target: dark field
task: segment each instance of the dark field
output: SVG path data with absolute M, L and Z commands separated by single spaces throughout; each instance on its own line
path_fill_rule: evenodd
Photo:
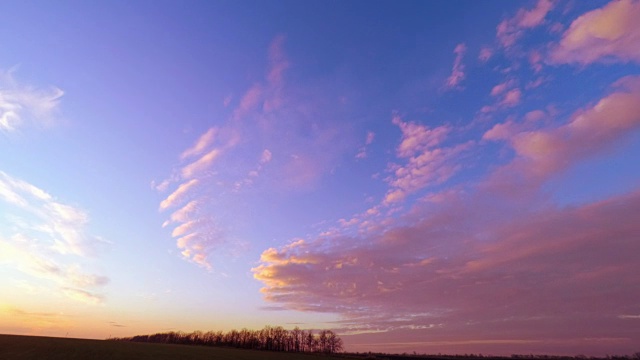
M 198 360 L 202 359 L 215 360 L 255 360 L 259 359 L 272 360 L 307 360 L 322 359 L 331 360 L 340 358 L 334 357 L 294 353 L 274 352 L 213 347 L 177 345 L 141 343 L 97 340 L 6 335 L 0 335 L 0 360 L 46 359 L 59 360 L 65 359 L 88 360 L 118 359 L 126 360 L 165 359 Z

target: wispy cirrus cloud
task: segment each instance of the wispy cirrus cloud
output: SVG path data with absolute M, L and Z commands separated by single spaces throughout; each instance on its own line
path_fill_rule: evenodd
M 95 291 L 109 283 L 108 277 L 88 272 L 86 263 L 88 259 L 95 257 L 105 242 L 99 238 L 87 233 L 88 216 L 83 210 L 63 203 L 41 189 L 29 183 L 0 171 L 0 204 L 7 209 L 0 218 L 1 229 L 0 234 L 0 262 L 5 264 L 35 278 L 48 280 L 58 285 L 60 293 L 77 300 L 85 300 L 91 303 L 101 302 L 104 297 Z
M 329 121 L 315 102 L 324 99 L 325 95 L 313 96 L 300 96 L 311 90 L 296 87 L 287 81 L 287 70 L 292 65 L 284 49 L 286 37 L 280 34 L 269 44 L 264 79 L 253 82 L 235 104 L 228 99 L 229 114 L 226 120 L 208 129 L 190 146 L 181 154 L 179 164 L 168 179 L 151 185 L 159 191 L 171 190 L 159 205 L 161 211 L 171 208 L 177 209 L 163 225 L 171 230 L 177 246 L 184 258 L 212 270 L 212 257 L 216 249 L 222 251 L 235 246 L 243 241 L 234 237 L 229 225 L 237 221 L 230 209 L 243 203 L 246 194 L 259 187 L 279 192 L 305 191 L 316 186 L 317 182 L 332 169 L 333 161 L 357 146 L 340 139 L 347 133 L 345 124 L 339 120 Z
M 199 155 L 208 148 L 212 145 L 218 132 L 218 128 L 213 127 L 209 129 L 204 133 L 200 136 L 193 146 L 184 151 L 181 156 L 181 159 L 185 159 L 194 156 Z
M 7 71 L 0 70 L 0 131 L 7 133 L 15 132 L 27 126 L 32 125 L 39 127 L 48 125 L 52 119 L 54 113 L 58 107 L 59 101 L 64 93 L 61 89 L 55 87 L 47 88 L 39 88 L 23 84 L 17 81 L 14 76 L 16 67 Z
M 198 179 L 192 179 L 179 185 L 178 188 L 165 198 L 160 204 L 160 209 L 163 210 L 173 206 L 177 202 L 181 201 L 186 195 L 190 189 L 198 184 Z
M 444 86 L 449 89 L 462 89 L 461 83 L 465 77 L 465 66 L 462 62 L 467 49 L 465 43 L 460 43 L 462 44 L 458 44 L 454 50 L 454 54 L 456 55 L 453 66 L 451 75 L 448 78 Z
M 213 149 L 201 157 L 197 160 L 183 167 L 181 173 L 182 177 L 186 179 L 194 177 L 198 173 L 205 170 L 209 168 L 213 162 L 221 153 L 220 149 Z
M 589 64 L 597 61 L 604 62 L 640 62 L 640 26 L 636 20 L 640 17 L 640 2 L 632 0 L 623 0 L 619 1 L 612 1 L 603 7 L 584 14 L 572 22 L 569 28 L 564 33 L 560 42 L 553 47 L 550 54 L 550 60 L 555 63 L 570 63 Z

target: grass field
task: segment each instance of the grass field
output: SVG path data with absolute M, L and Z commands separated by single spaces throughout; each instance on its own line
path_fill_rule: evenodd
M 161 360 L 171 360 L 175 359 L 186 360 L 256 360 L 260 359 L 271 360 L 311 360 L 322 359 L 330 360 L 339 358 L 319 355 L 261 351 L 210 347 L 141 343 L 80 339 L 41 337 L 9 335 L 0 335 L 0 360 L 60 360 L 64 359 L 77 360 L 104 360 L 108 359 L 119 360 L 144 360 L 148 359 Z

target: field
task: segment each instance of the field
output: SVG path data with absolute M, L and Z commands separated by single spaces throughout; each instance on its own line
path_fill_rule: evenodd
M 107 359 L 138 360 L 152 359 L 157 360 L 198 360 L 202 359 L 213 360 L 255 360 L 259 359 L 272 360 L 311 360 L 324 359 L 328 360 L 339 359 L 338 357 L 321 356 L 317 355 L 247 350 L 213 347 L 140 343 L 97 340 L 8 335 L 0 335 L 0 360 L 38 360 L 42 359 L 61 360 L 103 360 Z

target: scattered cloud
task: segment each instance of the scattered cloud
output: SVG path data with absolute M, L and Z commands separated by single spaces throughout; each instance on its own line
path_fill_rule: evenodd
M 323 106 L 321 110 L 315 101 L 323 101 L 323 96 L 300 96 L 306 92 L 313 91 L 286 81 L 287 70 L 292 66 L 284 50 L 285 36 L 276 36 L 268 48 L 267 67 L 263 80 L 253 82 L 235 105 L 229 98 L 230 115 L 227 120 L 209 129 L 180 155 L 181 163 L 173 169 L 173 175 L 153 186 L 158 190 L 172 191 L 160 203 L 160 210 L 179 208 L 163 224 L 176 240 L 177 247 L 185 258 L 212 271 L 213 253 L 221 253 L 242 243 L 241 239 L 231 238 L 229 228 L 239 220 L 231 215 L 229 208 L 240 206 L 247 201 L 248 194 L 259 189 L 280 192 L 305 191 L 314 187 L 321 178 L 331 171 L 337 159 L 358 145 L 343 140 L 347 132 L 346 126 L 339 118 L 334 121 L 325 120 L 333 116 L 323 112 L 331 107 Z
M 449 89 L 462 89 L 460 83 L 464 80 L 465 76 L 465 67 L 462 61 L 467 49 L 465 43 L 460 43 L 462 44 L 458 44 L 454 50 L 454 54 L 456 54 L 451 74 L 447 80 L 445 86 Z
M 542 71 L 543 65 L 543 56 L 540 51 L 534 50 L 529 53 L 529 57 L 528 59 L 531 67 L 534 71 L 536 73 L 540 73 L 538 72 Z
M 612 91 L 595 104 L 577 112 L 562 126 L 552 125 L 540 120 L 550 115 L 544 110 L 532 110 L 519 123 L 514 119 L 496 126 L 484 135 L 485 139 L 504 140 L 515 155 L 506 165 L 493 169 L 477 181 L 428 194 L 408 211 L 381 218 L 376 227 L 356 233 L 341 230 L 362 223 L 363 216 L 342 221 L 342 226 L 317 237 L 299 239 L 286 246 L 264 250 L 259 265 L 253 269 L 255 278 L 264 284 L 262 291 L 266 300 L 286 309 L 340 314 L 342 319 L 335 324 L 349 334 L 388 332 L 403 334 L 409 329 L 428 329 L 431 339 L 469 339 L 479 332 L 489 340 L 502 339 L 505 323 L 511 331 L 527 331 L 529 341 L 573 342 L 576 331 L 584 331 L 584 323 L 598 318 L 598 330 L 588 330 L 584 336 L 596 338 L 605 333 L 615 339 L 630 339 L 634 318 L 619 314 L 635 314 L 637 296 L 640 283 L 636 275 L 640 267 L 633 255 L 640 251 L 640 244 L 636 240 L 640 227 L 634 216 L 640 209 L 640 192 L 636 191 L 592 203 L 563 207 L 555 205 L 542 195 L 544 182 L 583 160 L 606 151 L 633 130 L 640 127 L 640 82 L 637 77 L 627 77 L 615 83 Z M 392 121 L 401 128 L 402 138 L 395 155 L 409 160 L 389 182 L 388 198 L 395 197 L 395 191 L 416 189 L 437 179 L 437 168 L 423 173 L 411 163 L 428 153 L 441 153 L 465 144 L 443 146 L 453 141 L 450 128 L 435 129 L 396 118 Z M 508 195 L 511 190 L 492 184 L 511 184 L 516 191 L 534 194 L 523 201 Z M 450 156 L 441 162 L 446 168 L 460 166 L 460 157 Z M 415 189 L 404 183 L 415 179 Z
M 406 158 L 414 156 L 437 146 L 443 142 L 448 134 L 451 130 L 451 128 L 446 126 L 440 126 L 434 129 L 430 129 L 423 125 L 412 122 L 404 122 L 397 114 L 392 118 L 392 123 L 398 126 L 402 133 L 401 142 L 397 149 L 397 155 L 401 158 Z
M 535 7 L 532 9 L 520 9 L 514 17 L 502 21 L 497 28 L 497 39 L 504 48 L 511 48 L 523 34 L 525 30 L 537 27 L 542 24 L 547 14 L 554 6 L 553 2 L 549 0 L 538 0 Z
M 491 48 L 487 47 L 482 47 L 480 51 L 478 56 L 478 60 L 483 63 L 488 61 L 489 60 L 490 60 L 493 55 L 494 51 Z
M 507 139 L 519 157 L 505 172 L 511 172 L 517 167 L 517 172 L 525 172 L 530 181 L 545 179 L 551 174 L 597 152 L 614 145 L 617 139 L 626 133 L 640 126 L 640 77 L 626 77 L 614 84 L 615 91 L 600 100 L 593 106 L 577 112 L 567 124 L 556 128 L 520 132 Z
M 492 89 L 490 94 L 493 96 L 497 96 L 502 94 L 506 92 L 508 89 L 513 87 L 515 83 L 514 79 L 509 79 L 509 80 L 494 86 Z
M 513 107 L 519 104 L 521 100 L 522 93 L 519 88 L 514 88 L 505 93 L 503 98 L 502 99 L 499 103 L 500 106 L 505 107 Z
M 15 178 L 4 172 L 0 172 L 0 204 L 9 208 L 0 218 L 0 262 L 5 264 L 35 278 L 48 280 L 58 285 L 62 294 L 78 300 L 102 300 L 102 296 L 94 293 L 95 289 L 103 287 L 110 281 L 106 276 L 90 273 L 83 264 L 96 255 L 98 250 L 105 243 L 100 239 L 86 233 L 85 228 L 88 222 L 88 215 L 80 209 L 60 202 L 45 191 L 25 181 Z M 85 298 L 70 295 L 84 292 Z
M 550 80 L 551 79 L 543 77 L 539 77 L 532 80 L 527 83 L 525 88 L 528 90 L 537 88 L 544 84 Z
M 517 86 L 517 81 L 513 78 L 510 77 L 504 81 L 494 86 L 489 94 L 496 100 L 492 105 L 485 105 L 479 110 L 480 114 L 490 114 L 502 110 L 512 108 L 520 104 L 522 96 L 522 91 Z
M 267 76 L 267 80 L 272 84 L 282 84 L 284 79 L 284 73 L 290 66 L 289 60 L 287 58 L 284 51 L 284 45 L 286 38 L 284 35 L 278 35 L 271 43 L 269 49 L 269 56 L 270 68 Z
M 14 132 L 29 125 L 34 125 L 38 127 L 47 126 L 52 120 L 54 114 L 58 107 L 60 98 L 63 96 L 64 92 L 58 88 L 54 87 L 44 89 L 22 84 L 14 79 L 15 68 L 8 71 L 4 71 L 0 70 L 0 131 L 7 133 Z
M 368 131 L 367 134 L 365 141 L 365 145 L 361 147 L 356 155 L 357 160 L 358 159 L 363 159 L 367 157 L 367 149 L 368 145 L 372 144 L 375 138 L 375 133 L 371 131 Z
M 260 164 L 265 164 L 269 163 L 272 159 L 272 153 L 270 150 L 266 149 L 264 150 L 263 150 L 260 161 Z
M 563 33 L 561 41 L 551 50 L 550 59 L 553 63 L 577 63 L 585 65 L 595 62 L 640 62 L 640 26 L 637 20 L 640 16 L 640 2 L 633 0 L 621 0 L 619 1 L 612 1 L 603 7 L 584 14 L 572 22 L 569 28 Z
M 377 235 L 373 234 L 361 238 L 319 239 L 276 250 L 271 248 L 263 254 L 262 264 L 254 269 L 255 278 L 266 284 L 262 291 L 266 300 L 278 303 L 290 309 L 339 313 L 345 317 L 344 325 L 351 330 L 373 328 L 382 331 L 396 330 L 401 326 L 427 326 L 440 323 L 448 327 L 456 327 L 471 321 L 486 325 L 473 327 L 478 331 L 496 331 L 492 324 L 509 321 L 516 327 L 535 327 L 537 338 L 548 336 L 549 332 L 560 335 L 553 324 L 558 321 L 565 322 L 576 316 L 598 313 L 614 318 L 620 309 L 635 305 L 633 297 L 614 289 L 606 290 L 611 281 L 628 288 L 638 286 L 634 275 L 638 268 L 631 255 L 622 255 L 640 250 L 632 240 L 638 227 L 631 214 L 640 206 L 640 196 L 634 194 L 620 198 L 575 209 L 547 209 L 542 213 L 521 212 L 521 216 L 502 224 L 503 219 L 490 220 L 487 215 L 478 213 L 478 205 L 495 214 L 489 203 L 474 203 L 473 209 L 464 209 L 469 199 L 453 199 L 455 203 L 412 225 L 391 228 Z M 613 241 L 602 243 L 601 237 L 614 233 Z M 617 269 L 609 273 L 601 271 L 615 264 Z M 575 274 L 594 274 L 590 277 L 578 279 Z M 573 302 L 555 301 L 569 295 Z M 515 312 L 524 318 L 508 320 Z M 551 279 L 540 278 L 549 273 L 554 274 Z M 557 224 L 575 224 L 569 228 Z M 609 301 L 611 296 L 617 296 L 615 301 Z M 540 320 L 525 320 L 534 317 Z
M 452 129 L 445 125 L 432 129 L 420 124 L 409 122 L 405 122 L 398 116 L 394 116 L 392 122 L 402 130 L 402 138 L 396 152 L 399 159 L 407 159 L 404 164 L 391 164 L 389 168 L 393 175 L 387 178 L 390 187 L 383 201 L 388 204 L 394 203 L 404 200 L 406 196 L 428 186 L 443 183 L 456 173 L 460 168 L 456 161 L 457 157 L 471 146 L 471 143 L 465 143 L 450 147 L 440 146 Z
M 537 122 L 547 118 L 548 114 L 543 110 L 538 110 L 533 110 L 529 112 L 527 112 L 524 116 L 524 120 L 527 122 Z

